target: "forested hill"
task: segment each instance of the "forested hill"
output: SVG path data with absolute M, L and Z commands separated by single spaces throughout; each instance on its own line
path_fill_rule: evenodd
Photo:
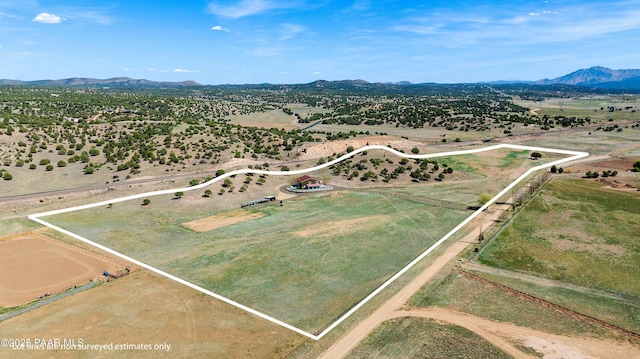
M 55 80 L 42 80 L 30 81 L 8 80 L 6 79 L 0 80 L 0 85 L 19 85 L 42 86 L 67 86 L 90 87 L 184 87 L 203 86 L 195 81 L 169 82 L 160 82 L 143 79 L 133 79 L 126 77 L 121 77 L 105 79 L 85 78 L 76 78 L 71 78 Z

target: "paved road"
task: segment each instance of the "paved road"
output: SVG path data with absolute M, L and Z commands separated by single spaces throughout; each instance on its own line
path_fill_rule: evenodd
M 187 173 L 169 175 L 150 178 L 137 179 L 133 179 L 122 181 L 105 183 L 65 189 L 47 191 L 43 191 L 20 195 L 4 196 L 0 197 L 0 204 L 14 202 L 36 200 L 49 197 L 62 197 L 80 193 L 85 193 L 91 191 L 107 191 L 111 189 L 139 184 L 145 184 L 169 181 L 174 181 L 183 179 L 188 180 L 195 178 L 205 177 L 209 176 L 213 178 L 219 168 L 214 171 Z M 276 164 L 278 167 L 282 165 L 291 165 L 304 162 L 305 161 L 289 161 Z M 180 187 L 186 186 L 186 183 Z

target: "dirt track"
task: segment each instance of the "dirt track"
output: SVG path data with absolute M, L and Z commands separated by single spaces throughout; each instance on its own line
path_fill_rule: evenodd
M 429 317 L 465 327 L 484 337 L 494 345 L 517 358 L 533 358 L 517 349 L 505 339 L 495 335 L 497 329 L 490 328 L 501 328 L 504 333 L 512 333 L 517 336 L 507 337 L 545 354 L 545 358 L 588 358 L 599 357 L 612 358 L 633 357 L 640 358 L 640 349 L 626 344 L 586 338 L 576 338 L 553 335 L 507 324 L 494 322 L 484 319 L 460 313 L 448 312 L 444 315 L 436 309 L 429 309 Z M 414 311 L 406 312 L 398 310 L 427 282 L 432 278 L 449 262 L 453 259 L 478 237 L 475 231 L 452 244 L 437 260 L 368 317 L 359 323 L 344 335 L 319 357 L 322 358 L 340 358 L 344 357 L 374 330 L 381 323 L 392 318 L 402 316 L 427 316 L 424 311 Z M 493 205 L 494 212 L 480 220 L 487 221 L 497 220 L 504 210 L 508 209 L 508 205 L 497 206 Z M 596 157 L 589 157 L 573 162 L 575 164 L 580 162 L 607 159 L 608 154 Z
M 451 245 L 434 263 L 427 268 L 414 279 L 368 317 L 344 335 L 319 358 L 331 359 L 344 357 L 362 340 L 374 329 L 381 323 L 388 319 L 393 318 L 397 309 L 402 307 L 424 284 L 432 278 L 448 263 L 453 259 L 469 245 L 477 240 L 477 232 L 474 231 Z M 486 212 L 475 221 L 494 221 L 498 219 L 504 210 L 508 209 L 510 205 L 495 205 L 492 212 Z
M 83 254 L 39 239 L 26 234 L 25 236 L 0 243 L 0 306 L 9 307 L 25 304 L 47 293 L 57 293 L 75 285 L 81 285 L 101 275 L 104 270 L 112 270 L 109 264 Z
M 409 299 L 416 292 L 448 263 L 478 237 L 475 231 L 451 245 L 435 262 L 421 273 L 417 277 L 368 317 L 343 336 L 323 354 L 320 358 L 340 358 L 344 357 L 384 321 L 398 317 L 420 317 L 433 319 L 467 328 L 482 337 L 501 350 L 515 358 L 529 359 L 534 357 L 519 350 L 513 343 L 524 345 L 544 354 L 546 359 L 575 358 L 640 358 L 640 349 L 629 344 L 607 340 L 603 340 L 591 338 L 580 338 L 556 335 L 510 324 L 496 322 L 464 313 L 460 313 L 439 308 L 431 308 L 406 311 L 401 309 Z M 509 205 L 495 206 L 493 213 L 486 213 L 483 221 L 496 220 Z
M 517 349 L 514 343 L 522 344 L 544 354 L 544 358 L 640 358 L 640 349 L 626 343 L 590 338 L 578 338 L 551 334 L 511 324 L 497 322 L 467 314 L 447 310 L 440 308 L 429 308 L 417 310 L 394 312 L 391 317 L 417 317 L 428 318 L 460 326 L 470 330 L 484 338 L 492 344 L 515 358 L 522 359 L 536 358 Z

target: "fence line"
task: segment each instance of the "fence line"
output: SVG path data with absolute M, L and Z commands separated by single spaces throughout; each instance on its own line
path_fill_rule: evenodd
M 459 273 L 468 277 L 497 288 L 509 293 L 516 295 L 519 297 L 538 303 L 542 305 L 570 315 L 576 318 L 588 321 L 600 326 L 636 339 L 640 339 L 640 334 L 585 314 L 573 310 L 563 306 L 515 289 L 498 283 L 488 279 L 460 269 Z
M 18 232 L 20 233 L 16 233 L 7 235 L 0 237 L 0 243 L 3 242 L 8 241 L 19 238 L 24 236 L 25 232 Z
M 14 311 L 1 315 L 0 316 L 0 322 L 4 321 L 6 320 L 36 309 L 45 305 L 56 301 L 70 296 L 74 294 L 94 287 L 97 283 L 95 281 L 91 281 L 84 285 L 78 286 L 75 288 L 65 291 L 56 294 L 50 298 L 40 300 L 32 304 L 28 304 L 24 307 Z
M 379 188 L 359 188 L 351 190 L 360 192 L 364 192 L 375 193 L 406 200 L 409 201 L 422 204 L 434 205 L 451 209 L 464 211 L 469 210 L 469 207 L 459 203 L 427 197 L 407 194 L 398 192 L 396 191 Z
M 287 187 L 286 189 L 291 192 L 298 193 L 318 192 L 325 191 L 333 190 L 333 186 L 322 186 L 322 187 L 315 189 L 300 189 L 293 187 Z
M 129 262 L 122 259 L 118 259 L 109 257 L 98 253 L 81 248 L 75 245 L 51 238 L 47 236 L 41 234 L 34 231 L 28 231 L 20 234 L 16 234 L 16 236 L 21 237 L 30 236 L 47 242 L 76 252 L 110 264 L 115 266 L 116 268 L 121 269 L 129 267 L 130 272 L 141 269 L 139 267 Z

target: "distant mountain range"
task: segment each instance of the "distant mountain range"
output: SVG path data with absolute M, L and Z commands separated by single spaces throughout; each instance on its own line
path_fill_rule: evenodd
M 605 90 L 640 91 L 640 69 L 613 70 L 605 67 L 596 66 L 586 69 L 581 69 L 566 75 L 552 79 L 545 79 L 537 81 L 519 81 L 515 80 L 487 82 L 483 84 L 497 85 L 512 84 L 543 85 L 568 85 Z M 15 80 L 0 80 L 0 85 L 64 86 L 93 87 L 112 87 L 116 88 L 129 87 L 185 87 L 204 86 L 194 81 L 170 82 L 160 82 L 143 79 L 133 79 L 126 77 L 118 77 L 107 79 L 81 78 L 72 78 L 56 80 L 23 81 Z M 292 87 L 303 89 L 313 89 L 317 90 L 328 89 L 355 89 L 361 91 L 376 89 L 390 90 L 417 86 L 421 87 L 439 85 L 434 83 L 413 84 L 406 81 L 391 83 L 371 83 L 364 80 L 347 80 L 333 81 L 319 80 L 306 84 L 284 85 L 263 84 L 219 85 L 217 87 L 273 88 Z
M 604 67 L 597 66 L 586 69 L 581 69 L 566 75 L 552 79 L 547 79 L 536 81 L 535 84 L 545 85 L 558 84 L 562 84 L 607 89 L 640 89 L 640 69 L 634 69 L 614 70 Z
M 54 80 L 42 80 L 30 81 L 8 80 L 0 80 L 0 85 L 21 85 L 44 86 L 67 86 L 90 87 L 179 87 L 202 86 L 202 85 L 194 81 L 170 82 L 159 82 L 142 79 L 133 79 L 126 77 L 119 77 L 107 79 L 83 78 L 79 78 L 73 78 Z

